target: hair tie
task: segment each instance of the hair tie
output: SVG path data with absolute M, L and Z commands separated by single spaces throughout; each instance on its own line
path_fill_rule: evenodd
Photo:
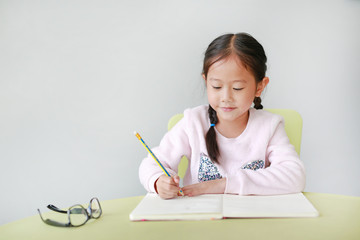
M 210 126 L 210 127 L 214 127 L 215 125 L 213 122 Z

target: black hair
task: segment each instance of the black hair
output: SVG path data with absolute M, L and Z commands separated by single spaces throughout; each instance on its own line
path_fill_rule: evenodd
M 252 72 L 255 78 L 256 83 L 261 82 L 265 76 L 267 68 L 266 64 L 267 60 L 263 47 L 257 40 L 247 33 L 238 33 L 236 34 L 226 34 L 218 37 L 210 43 L 205 53 L 202 73 L 206 80 L 209 69 L 212 65 L 217 62 L 228 57 L 233 54 L 236 54 L 244 66 Z M 206 135 L 206 145 L 209 156 L 213 162 L 218 163 L 219 151 L 216 139 L 216 133 L 214 127 L 218 120 L 216 111 L 209 105 L 208 111 L 210 122 L 212 125 Z M 261 97 L 254 97 L 254 109 L 262 109 L 261 101 Z

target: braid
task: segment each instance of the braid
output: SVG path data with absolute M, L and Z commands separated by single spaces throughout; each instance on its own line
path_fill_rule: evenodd
M 216 111 L 209 105 L 208 113 L 209 115 L 211 125 L 212 124 L 217 124 L 218 120 Z
M 206 145 L 209 156 L 213 162 L 218 163 L 218 161 L 217 159 L 219 155 L 219 149 L 217 144 L 216 137 L 215 127 L 213 126 L 211 126 L 206 135 Z M 218 121 L 217 114 L 215 110 L 209 105 L 208 113 L 209 115 L 210 123 L 212 124 L 216 124 Z
M 253 102 L 254 104 L 254 108 L 257 109 L 263 109 L 263 105 L 261 103 L 261 98 L 259 97 L 255 97 Z

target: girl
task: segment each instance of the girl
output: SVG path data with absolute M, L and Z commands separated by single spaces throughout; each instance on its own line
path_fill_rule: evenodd
M 148 192 L 157 192 L 163 199 L 174 198 L 179 194 L 179 178 L 176 174 L 180 158 L 185 155 L 189 160 L 189 166 L 185 175 L 183 191 L 184 195 L 191 196 L 214 193 L 224 193 L 246 195 L 254 194 L 259 195 L 268 195 L 300 192 L 304 189 L 305 181 L 304 167 L 294 148 L 290 143 L 284 128 L 283 119 L 279 116 L 262 110 L 261 99 L 261 93 L 269 82 L 269 78 L 265 76 L 267 58 L 261 44 L 251 36 L 245 33 L 225 34 L 215 39 L 208 47 L 205 53 L 202 75 L 206 85 L 209 104 L 185 110 L 183 119 L 178 122 L 163 138 L 159 146 L 153 149 L 154 154 L 158 157 L 172 177 L 166 176 L 152 158 L 149 156 L 142 161 L 139 171 L 140 181 Z M 251 107 L 254 102 L 254 108 Z

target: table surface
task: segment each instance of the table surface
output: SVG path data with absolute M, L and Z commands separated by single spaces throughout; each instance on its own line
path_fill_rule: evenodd
M 38 215 L 26 218 L 0 226 L 0 239 L 8 240 L 13 239 L 34 239 L 38 240 L 45 239 L 110 239 L 190 239 L 216 239 L 220 240 L 237 238 L 248 239 L 285 239 L 289 240 L 334 239 L 360 239 L 360 197 L 315 193 L 303 193 L 321 214 L 318 218 L 247 219 L 232 219 L 197 221 L 157 221 L 133 222 L 129 221 L 129 214 L 141 200 L 142 196 L 111 200 L 101 202 L 103 210 L 103 214 L 99 220 L 91 220 L 83 226 L 76 228 L 62 228 L 50 226 L 43 223 Z

